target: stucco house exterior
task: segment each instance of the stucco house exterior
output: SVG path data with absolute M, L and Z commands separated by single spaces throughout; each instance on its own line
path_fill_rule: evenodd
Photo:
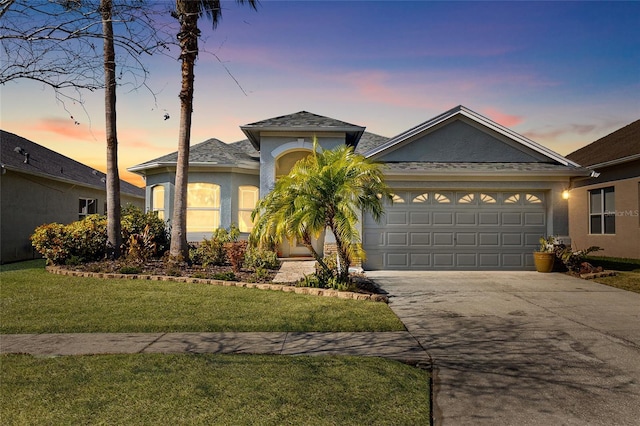
M 250 213 L 260 197 L 269 192 L 279 176 L 287 174 L 295 162 L 311 152 L 314 137 L 323 150 L 346 144 L 364 156 L 383 163 L 387 182 L 394 192 L 394 204 L 388 206 L 383 221 L 378 224 L 368 217 L 361 218 L 360 229 L 367 257 L 363 264 L 364 269 L 426 269 L 511 270 L 534 269 L 532 254 L 541 235 L 569 236 L 567 201 L 561 197 L 573 178 L 588 175 L 588 171 L 572 161 L 462 106 L 458 106 L 391 138 L 366 132 L 364 127 L 303 111 L 240 126 L 248 139 L 228 144 L 211 139 L 191 147 L 187 222 L 189 242 L 211 236 L 212 229 L 237 223 L 243 233 L 251 231 Z M 177 152 L 129 168 L 146 178 L 146 208 L 166 218 L 171 218 Z M 292 241 L 282 246 L 283 256 L 307 255 L 305 248 Z M 329 234 L 326 241 L 318 240 L 318 248 L 332 239 Z
M 0 264 L 39 257 L 32 247 L 29 239 L 35 228 L 43 224 L 55 222 L 67 224 L 93 213 L 106 214 L 106 199 L 105 174 L 15 134 L 0 130 L 0 233 Z M 131 204 L 144 209 L 144 190 L 121 180 L 121 201 L 123 206 Z
M 593 171 L 589 178 L 577 178 L 572 181 L 572 188 L 570 192 L 569 207 L 570 233 L 574 246 L 581 249 L 593 246 L 600 246 L 603 250 L 595 254 L 604 256 L 640 259 L 640 119 L 566 156 Z

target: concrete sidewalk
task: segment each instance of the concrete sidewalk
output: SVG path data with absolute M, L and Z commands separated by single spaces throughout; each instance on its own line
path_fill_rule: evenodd
M 246 354 L 312 355 L 350 355 L 384 357 L 427 368 L 430 364 L 430 358 L 416 339 L 407 332 L 315 332 L 272 332 L 268 333 L 250 332 L 222 332 L 220 333 L 96 333 L 30 334 L 0 335 L 0 354 L 22 353 L 43 356 L 106 354 L 155 353 L 201 353 Z

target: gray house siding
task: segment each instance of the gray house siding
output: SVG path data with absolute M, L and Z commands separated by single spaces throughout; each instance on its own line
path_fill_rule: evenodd
M 81 186 L 76 183 L 59 181 L 9 170 L 4 174 L 0 176 L 0 203 L 2 207 L 0 224 L 1 228 L 1 255 L 0 262 L 5 263 L 36 258 L 40 257 L 31 246 L 30 237 L 37 226 L 47 223 L 58 223 L 67 224 L 79 220 L 79 198 L 97 199 L 97 213 L 105 214 L 104 206 L 106 201 L 106 195 L 104 190 Z M 122 205 L 132 204 L 142 209 L 145 201 L 140 197 L 134 197 L 123 193 L 122 200 Z

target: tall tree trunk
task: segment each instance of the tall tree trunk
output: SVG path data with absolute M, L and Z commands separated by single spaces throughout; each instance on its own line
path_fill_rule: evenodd
M 117 258 L 121 255 L 120 248 L 122 242 L 121 225 L 120 179 L 118 169 L 118 146 L 116 126 L 116 70 L 112 14 L 112 0 L 100 0 L 100 8 L 104 40 L 105 109 L 107 157 L 106 191 L 107 201 L 107 228 L 108 244 L 107 251 L 113 258 Z
M 198 14 L 197 9 L 188 13 L 184 13 L 180 18 L 181 30 L 178 36 L 181 49 L 181 56 L 182 82 L 179 96 L 181 105 L 179 138 L 178 143 L 178 155 L 176 168 L 174 205 L 171 226 L 172 224 L 170 255 L 175 259 L 180 256 L 187 261 L 189 254 L 188 249 L 186 220 L 187 210 L 187 194 L 190 136 L 193 106 L 194 80 L 194 67 L 198 52 L 198 41 L 199 31 L 197 27 Z

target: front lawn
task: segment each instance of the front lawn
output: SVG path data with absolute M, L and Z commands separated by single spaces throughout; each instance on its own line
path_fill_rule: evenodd
M 402 331 L 405 327 L 385 303 L 312 296 L 264 290 L 159 281 L 126 280 L 72 277 L 51 274 L 45 271 L 43 260 L 1 266 L 0 271 L 0 333 L 136 332 L 175 332 L 188 331 L 207 332 L 230 331 L 242 332 L 255 331 Z
M 378 358 L 233 355 L 178 355 L 138 354 L 45 358 L 22 355 L 1 356 L 0 393 L 5 396 L 0 407 L 0 417 L 5 425 L 38 424 L 123 424 L 134 425 L 167 424 L 212 425 L 422 425 L 429 424 L 429 389 L 428 372 L 393 361 Z
M 629 291 L 640 293 L 640 271 L 634 271 L 630 272 L 617 272 L 616 276 L 596 278 L 594 281 L 603 284 L 618 288 Z

